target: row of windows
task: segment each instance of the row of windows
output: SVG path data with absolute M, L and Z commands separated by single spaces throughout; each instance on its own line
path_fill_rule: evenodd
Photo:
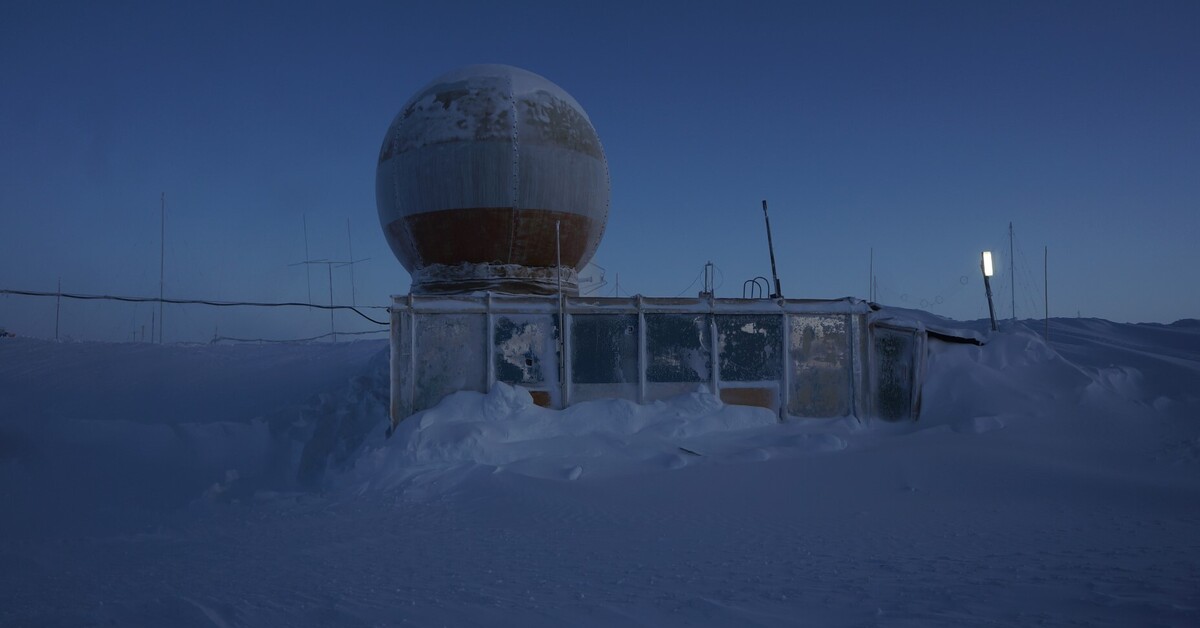
M 709 383 L 713 367 L 712 324 L 716 332 L 716 359 L 721 383 L 774 382 L 789 388 L 787 412 L 796 416 L 838 416 L 850 413 L 854 391 L 865 384 L 862 375 L 867 365 L 854 365 L 868 353 L 861 320 L 845 314 L 794 314 L 782 315 L 678 313 L 644 313 L 645 375 L 646 383 Z M 605 314 L 572 315 L 570 323 L 570 379 L 572 386 L 635 384 L 639 383 L 639 349 L 642 341 L 637 314 Z M 552 387 L 556 381 L 557 317 L 549 314 L 495 315 L 492 333 L 495 380 L 536 389 Z M 910 386 L 911 336 L 878 333 L 873 346 L 880 390 L 875 391 L 887 414 L 906 415 L 911 396 Z M 417 343 L 462 356 L 478 355 L 485 346 L 486 317 L 478 314 L 417 317 Z M 486 388 L 486 360 L 431 360 L 426 361 L 415 375 L 434 393 L 448 386 L 457 389 Z M 789 326 L 785 351 L 784 320 Z M 861 326 L 851 333 L 852 320 Z

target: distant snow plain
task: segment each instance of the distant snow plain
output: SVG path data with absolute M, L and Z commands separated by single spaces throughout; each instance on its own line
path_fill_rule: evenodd
M 725 405 L 703 390 L 644 406 L 616 399 L 582 403 L 558 412 L 537 407 L 523 389 L 498 384 L 490 394 L 460 393 L 409 419 L 387 440 L 387 343 L 203 346 L 50 342 L 23 338 L 0 338 L 0 626 L 1200 626 L 1200 324 L 1132 325 L 1089 319 L 1054 319 L 1046 343 L 1040 323 L 1010 322 L 991 335 L 981 323 L 960 323 L 988 337 L 985 346 L 931 344 L 920 421 L 892 423 L 850 417 L 782 422 L 763 409 Z

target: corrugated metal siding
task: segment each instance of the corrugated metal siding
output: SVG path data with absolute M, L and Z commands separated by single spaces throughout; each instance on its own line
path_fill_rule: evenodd
M 510 142 L 497 140 L 484 142 L 465 142 L 437 144 L 393 156 L 391 166 L 392 195 L 391 214 L 393 220 L 419 213 L 449 209 L 492 207 L 513 207 L 515 202 L 511 184 L 512 151 Z
M 608 209 L 609 187 L 607 177 L 607 168 L 604 161 L 583 153 L 558 146 L 535 145 L 523 144 L 520 151 L 519 206 L 525 208 L 548 209 L 584 215 L 602 223 Z

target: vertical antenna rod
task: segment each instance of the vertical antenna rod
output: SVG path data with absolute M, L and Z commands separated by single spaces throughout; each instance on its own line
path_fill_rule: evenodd
M 559 353 L 558 364 L 558 375 L 560 387 L 560 404 L 565 408 L 568 401 L 566 395 L 567 388 L 565 362 L 567 358 L 565 351 L 565 328 L 564 299 L 562 289 L 561 239 L 560 232 L 561 221 L 556 221 L 555 231 L 556 237 L 556 264 L 558 296 L 558 325 L 559 329 L 558 336 Z
M 560 228 L 561 222 L 556 220 L 556 268 L 558 269 L 557 274 L 557 288 L 561 303 L 562 287 L 561 258 Z
M 305 254 L 305 262 L 310 261 L 308 236 L 306 214 L 302 214 L 304 232 Z M 311 284 L 311 272 L 309 267 L 306 263 L 306 285 L 308 293 L 308 302 L 310 306 L 312 305 Z
M 1010 244 L 1010 287 L 1012 319 L 1015 321 L 1015 264 L 1013 240 L 1013 225 L 1011 221 L 1009 226 Z
M 873 259 L 873 246 L 870 250 L 869 279 L 869 301 L 875 302 L 874 289 Z
M 165 191 L 161 196 L 160 246 L 160 288 L 159 299 L 160 309 L 158 318 L 159 340 L 160 345 L 163 340 L 163 335 L 164 323 L 163 310 L 165 255 Z
M 768 242 L 772 271 L 772 275 L 774 283 L 774 294 L 769 298 L 777 299 L 782 297 L 780 283 L 776 270 L 776 266 L 768 214 L 767 211 L 767 200 L 763 199 L 762 203 L 768 238 Z
M 1045 334 L 1047 342 L 1049 341 L 1048 312 L 1048 245 L 1044 249 L 1044 285 L 1045 323 Z
M 350 220 L 347 216 L 347 229 L 349 249 L 350 268 L 352 295 L 352 306 L 356 306 L 356 294 L 354 270 L 355 259 L 353 254 L 351 230 L 350 227 Z
M 334 325 L 334 301 L 332 283 L 332 263 L 326 263 L 327 267 L 329 286 L 330 309 L 331 331 L 332 341 L 336 343 L 336 333 Z

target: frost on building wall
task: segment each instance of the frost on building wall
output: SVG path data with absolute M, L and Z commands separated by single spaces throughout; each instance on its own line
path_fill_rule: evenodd
M 689 313 L 646 313 L 644 317 L 646 324 L 647 363 L 646 372 L 647 389 L 646 393 L 648 400 L 660 399 L 695 390 L 697 384 L 709 382 L 711 378 L 711 344 L 709 328 L 710 315 Z
M 725 403 L 763 406 L 785 419 L 851 416 L 889 420 L 915 419 L 917 415 L 925 333 L 919 325 L 908 327 L 889 316 L 878 321 L 867 303 L 851 299 L 824 301 L 722 299 L 672 299 L 563 297 L 561 312 L 557 296 L 484 294 L 474 295 L 397 297 L 392 306 L 392 414 L 394 422 L 435 404 L 446 395 L 462 390 L 485 392 L 497 381 L 527 387 L 538 403 L 552 408 L 598 398 L 621 398 L 643 403 L 705 388 L 716 392 Z
M 852 382 L 851 356 L 855 353 L 850 342 L 849 315 L 789 315 L 790 333 L 790 355 L 795 394 L 791 397 L 788 412 L 796 416 L 813 417 L 844 416 L 851 413 L 851 396 L 854 389 Z
M 918 364 L 916 360 L 920 338 L 915 330 L 899 329 L 888 326 L 877 326 L 874 331 L 873 354 L 875 358 L 873 373 L 875 384 L 875 412 L 881 418 L 888 420 L 900 420 L 913 415 L 917 409 L 915 391 L 912 382 L 917 379 L 915 370 Z
M 603 398 L 616 398 L 637 399 L 639 389 L 639 323 L 637 314 L 587 314 L 573 316 L 571 328 L 571 367 L 572 401 L 580 401 Z
M 542 404 L 550 405 L 557 387 L 557 337 L 558 333 L 555 317 L 549 314 L 507 314 L 496 316 L 492 338 L 495 380 L 528 388 Z
M 513 317 L 504 316 L 497 319 L 494 337 L 496 378 L 501 381 L 510 382 L 527 386 L 541 386 L 545 381 L 542 369 L 542 353 L 547 345 L 547 333 L 553 334 L 553 320 L 527 321 L 514 321 Z
M 720 357 L 720 375 L 723 382 L 745 382 L 779 380 L 782 367 L 782 334 L 779 315 L 750 315 L 718 315 L 716 319 Z
M 781 404 L 781 387 L 783 368 L 783 318 L 778 314 L 720 314 L 715 317 L 719 359 L 719 377 L 721 397 L 725 402 L 760 406 L 778 409 Z
M 413 402 L 416 407 L 432 407 L 450 390 L 487 390 L 487 372 L 482 350 L 486 338 L 485 321 L 481 317 L 464 314 L 445 314 L 437 317 L 421 317 L 414 320 L 415 336 L 420 340 L 417 349 L 424 347 L 437 347 L 439 352 L 457 357 L 457 359 L 435 359 L 431 356 L 422 356 L 416 361 L 415 382 Z

